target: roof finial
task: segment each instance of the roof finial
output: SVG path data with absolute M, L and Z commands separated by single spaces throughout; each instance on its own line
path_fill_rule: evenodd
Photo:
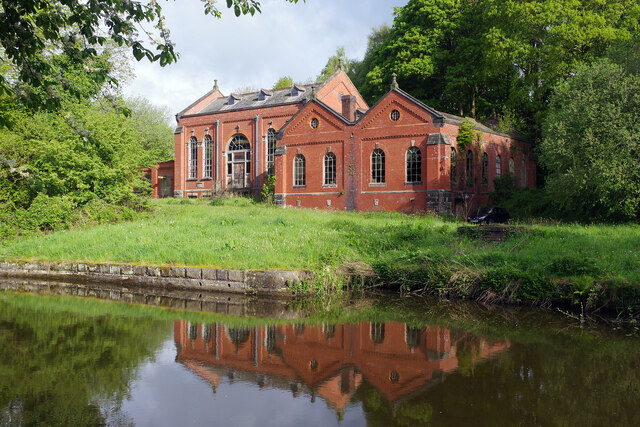
M 218 81 L 216 78 L 214 81 L 214 85 L 213 90 L 215 91 L 219 91 Z
M 317 95 L 315 89 L 315 85 L 312 85 L 311 88 L 311 99 L 315 100 L 317 99 Z
M 341 71 L 345 71 L 344 62 L 343 58 L 341 56 L 339 59 L 338 69 Z
M 397 81 L 397 74 L 394 72 L 392 75 L 391 90 L 395 90 L 399 89 L 399 87 Z

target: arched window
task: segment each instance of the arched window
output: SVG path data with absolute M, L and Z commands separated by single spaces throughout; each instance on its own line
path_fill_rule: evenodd
M 458 184 L 457 163 L 457 152 L 455 148 L 451 146 L 451 159 L 450 157 L 451 166 L 450 173 L 451 185 L 456 185 Z
M 523 156 L 521 162 L 521 168 L 520 172 L 521 176 L 521 187 L 526 187 L 527 180 L 526 161 L 526 155 L 523 154 Z
M 419 147 L 410 147 L 407 152 L 406 157 L 406 178 L 408 183 L 417 183 L 422 181 L 421 176 L 421 153 Z
M 235 134 L 228 145 L 227 154 L 227 185 L 231 188 L 246 188 L 250 186 L 251 158 L 250 144 L 247 138 L 241 134 Z
M 299 154 L 294 157 L 294 186 L 306 186 L 306 182 L 305 159 L 303 155 Z
M 496 166 L 496 175 L 495 173 L 496 178 L 502 177 L 501 176 L 501 168 L 502 170 L 501 163 L 501 156 L 499 155 L 497 155 L 496 159 L 496 163 L 495 168 Z
M 370 332 L 371 338 L 374 343 L 375 344 L 379 344 L 383 342 L 385 337 L 385 325 L 384 323 L 380 323 L 372 322 L 370 328 Z
M 334 153 L 328 152 L 324 157 L 324 185 L 336 185 L 336 157 Z
M 465 171 L 466 183 L 467 186 L 472 186 L 473 184 L 473 153 L 469 150 L 466 155 L 466 167 Z
M 383 150 L 377 148 L 372 152 L 371 161 L 371 177 L 372 183 L 385 183 L 385 154 Z
M 488 169 L 489 161 L 487 153 L 485 151 L 482 156 L 482 177 L 481 175 L 482 181 L 482 185 L 488 185 Z
M 266 160 L 267 166 L 267 175 L 275 175 L 274 167 L 275 163 L 274 160 L 276 145 L 276 133 L 275 129 L 270 128 L 267 133 L 267 156 Z
M 513 158 L 510 158 L 508 164 L 509 175 L 515 176 L 515 163 Z
M 421 329 L 417 328 L 412 328 L 407 325 L 405 327 L 405 340 L 411 349 L 415 348 L 419 346 L 420 342 Z
M 197 140 L 195 136 L 191 136 L 189 144 L 189 179 L 197 179 Z
M 323 324 L 323 331 L 328 339 L 329 339 L 334 337 L 336 332 L 336 327 L 334 324 L 324 323 Z
M 212 178 L 212 146 L 213 146 L 211 137 L 209 135 L 205 135 L 204 140 L 204 159 L 203 178 Z

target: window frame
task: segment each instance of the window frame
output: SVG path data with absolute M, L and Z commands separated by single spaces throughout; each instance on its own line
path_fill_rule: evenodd
M 225 160 L 227 165 L 226 178 L 227 186 L 233 183 L 233 164 L 239 164 L 244 163 L 244 188 L 249 188 L 251 185 L 251 143 L 245 135 L 241 133 L 237 133 L 232 136 L 227 145 Z M 243 156 L 238 156 L 241 152 Z
M 422 161 L 421 150 L 417 146 L 412 146 L 407 149 L 405 157 L 405 182 L 408 184 L 422 184 Z
M 473 159 L 473 152 L 469 149 L 465 157 L 465 185 L 468 186 L 473 186 L 474 182 Z
M 306 160 L 303 154 L 298 153 L 294 158 L 293 163 L 293 188 L 302 188 L 306 187 Z
M 203 156 L 203 174 L 202 179 L 208 179 L 212 178 L 213 164 L 213 154 L 212 156 L 213 143 L 212 139 L 209 135 L 205 135 L 203 142 L 204 153 Z
M 482 156 L 481 173 L 481 184 L 484 186 L 488 186 L 489 180 L 489 157 L 487 153 L 483 152 Z
M 375 148 L 372 152 L 370 159 L 371 174 L 370 175 L 371 180 L 370 185 L 382 185 L 386 184 L 386 155 L 384 151 L 379 148 Z
M 194 136 L 190 137 L 188 150 L 189 154 L 188 159 L 188 179 L 197 179 L 197 138 Z
M 266 172 L 267 176 L 275 176 L 275 153 L 277 141 L 276 140 L 276 133 L 275 129 L 271 128 L 267 132 L 266 141 L 267 139 L 266 154 Z
M 336 155 L 332 152 L 327 152 L 323 159 L 323 187 L 337 187 L 337 160 Z

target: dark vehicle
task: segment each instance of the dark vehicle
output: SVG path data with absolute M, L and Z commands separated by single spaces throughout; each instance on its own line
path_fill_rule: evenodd
M 508 223 L 510 218 L 509 214 L 506 209 L 498 207 L 494 207 L 490 208 L 480 208 L 475 215 L 468 217 L 468 222 L 473 224 L 490 223 Z

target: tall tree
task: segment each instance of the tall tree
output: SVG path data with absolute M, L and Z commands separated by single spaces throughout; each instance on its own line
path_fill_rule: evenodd
M 547 188 L 556 204 L 556 209 L 566 218 L 582 220 L 627 220 L 640 218 L 640 115 L 640 76 L 626 73 L 621 66 L 604 60 L 591 66 L 584 65 L 579 67 L 575 75 L 559 85 L 554 89 L 543 131 L 543 140 L 540 146 L 540 159 L 547 172 Z
M 336 53 L 328 58 L 327 62 L 318 76 L 316 80 L 318 82 L 324 82 L 340 68 L 340 65 L 342 62 L 342 66 L 345 72 L 349 73 L 353 72 L 354 65 L 354 61 L 346 58 L 345 50 L 343 46 L 339 46 L 336 50 Z
M 0 46 L 17 71 L 17 78 L 30 85 L 48 87 L 48 83 L 43 77 L 52 75 L 46 50 L 50 46 L 63 53 L 74 63 L 82 64 L 99 55 L 99 47 L 111 40 L 119 46 L 128 46 L 137 60 L 145 58 L 153 62 L 158 61 L 162 67 L 178 59 L 165 22 L 160 2 L 153 0 L 142 1 L 120 0 L 87 1 L 81 0 L 14 0 L 3 1 L 0 10 Z M 233 9 L 236 16 L 243 14 L 254 14 L 261 11 L 260 0 L 226 0 L 227 7 Z M 108 81 L 115 83 L 115 79 L 102 69 L 89 76 L 98 84 Z M 204 5 L 204 12 L 215 17 L 221 17 L 214 0 L 201 0 Z M 139 37 L 138 24 L 152 24 L 156 30 L 145 38 Z M 4 76 L 0 76 L 0 92 L 10 91 L 9 83 Z M 299 0 L 285 0 L 296 4 Z
M 294 82 L 291 76 L 282 76 L 275 82 L 272 89 L 276 90 L 279 89 L 289 88 L 293 86 Z
M 538 137 L 551 89 L 555 84 L 571 74 L 582 64 L 589 64 L 603 56 L 611 45 L 625 40 L 638 39 L 640 12 L 640 4 L 634 0 L 616 0 L 604 2 L 599 0 L 410 0 L 406 6 L 396 9 L 393 26 L 384 42 L 369 51 L 362 64 L 367 70 L 358 70 L 358 75 L 366 74 L 364 79 L 356 78 L 359 88 L 367 100 L 374 100 L 387 91 L 391 73 L 396 72 L 401 87 L 427 103 L 446 112 L 476 116 L 480 118 L 504 114 L 501 109 L 505 107 L 526 123 L 528 130 Z

